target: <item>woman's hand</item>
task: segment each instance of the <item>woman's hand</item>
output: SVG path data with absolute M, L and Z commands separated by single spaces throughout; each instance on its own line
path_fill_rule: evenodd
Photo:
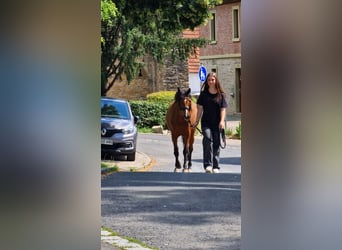
M 196 121 L 195 123 L 190 126 L 193 128 L 197 127 L 197 126 L 199 122 L 200 121 Z
M 220 121 L 219 125 L 219 129 L 224 129 L 225 127 L 225 121 Z

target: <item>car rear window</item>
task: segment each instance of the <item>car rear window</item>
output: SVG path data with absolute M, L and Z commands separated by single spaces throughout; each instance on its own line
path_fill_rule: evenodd
M 109 100 L 101 100 L 101 116 L 117 118 L 124 119 L 130 119 L 130 115 L 129 111 L 128 104 L 124 102 Z

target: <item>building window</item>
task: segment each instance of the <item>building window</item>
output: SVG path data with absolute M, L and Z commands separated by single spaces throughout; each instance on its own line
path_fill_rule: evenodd
M 215 13 L 212 12 L 211 15 L 212 13 L 212 20 L 211 18 L 209 23 L 210 25 L 210 39 L 212 43 L 215 43 L 216 41 L 216 20 Z
M 232 29 L 233 33 L 232 35 L 233 39 L 231 40 L 236 41 L 240 41 L 240 19 L 239 6 L 235 6 L 233 7 L 232 8 Z

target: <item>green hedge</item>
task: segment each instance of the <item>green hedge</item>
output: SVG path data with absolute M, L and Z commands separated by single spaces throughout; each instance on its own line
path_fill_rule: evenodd
M 146 96 L 148 101 L 159 102 L 164 102 L 169 104 L 173 101 L 175 97 L 176 91 L 159 91 L 161 92 L 156 92 L 149 94 Z M 196 103 L 197 100 L 196 97 L 192 96 L 192 101 Z
M 160 103 L 161 102 L 169 104 L 174 100 L 175 95 L 176 91 L 159 91 L 161 92 L 157 92 L 151 93 L 146 96 L 147 100 L 147 101 L 156 102 Z
M 165 127 L 166 129 L 166 113 L 170 103 L 165 102 L 147 101 L 130 101 L 131 108 L 134 115 L 139 116 L 139 120 L 137 124 L 138 128 L 150 128 L 153 126 L 158 125 L 162 125 L 164 129 Z

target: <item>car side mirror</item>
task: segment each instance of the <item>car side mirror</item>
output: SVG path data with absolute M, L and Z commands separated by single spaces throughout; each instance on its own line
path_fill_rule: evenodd
M 138 122 L 139 118 L 139 116 L 134 116 L 134 123 L 136 124 Z

